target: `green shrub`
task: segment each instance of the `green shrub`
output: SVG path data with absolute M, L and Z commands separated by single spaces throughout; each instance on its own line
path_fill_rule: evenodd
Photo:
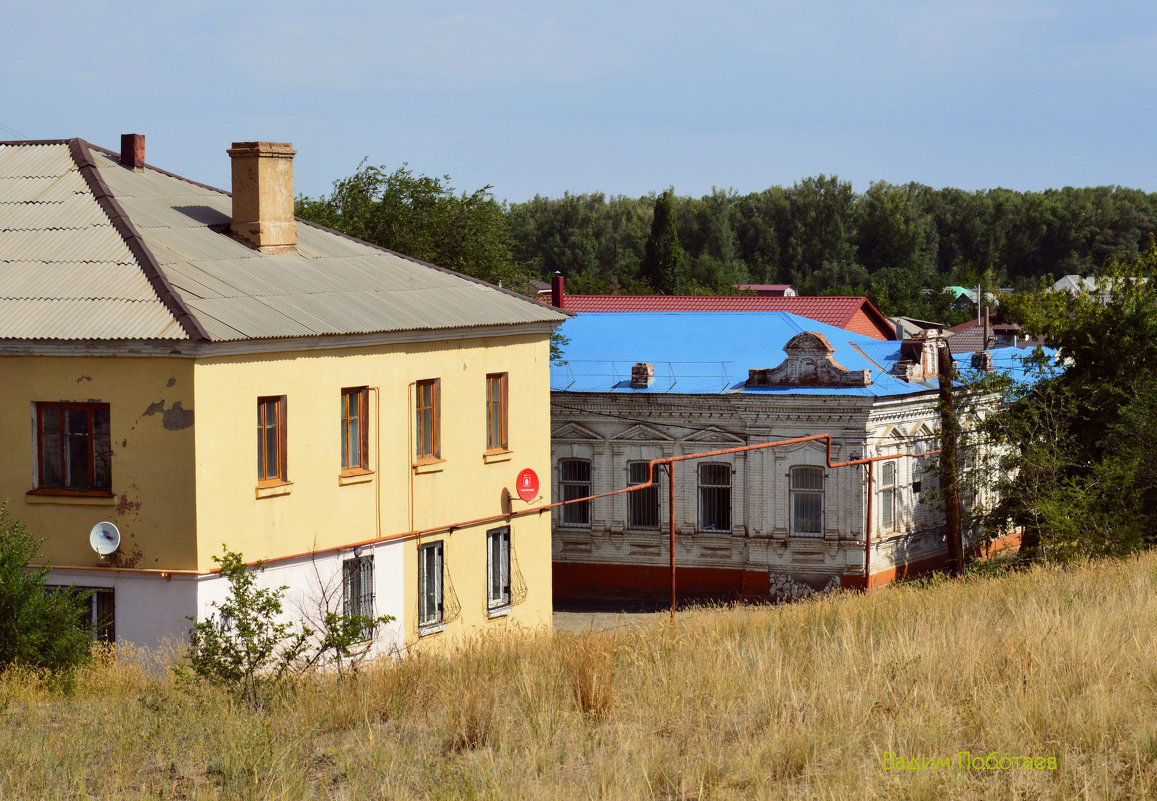
M 391 616 L 344 615 L 325 608 L 320 615 L 323 631 L 316 632 L 302 623 L 283 622 L 283 593 L 289 587 L 265 588 L 257 586 L 257 575 L 265 570 L 265 562 L 258 562 L 250 571 L 239 553 L 226 551 L 222 557 L 213 557 L 229 586 L 229 594 L 223 602 L 210 604 L 217 611 L 207 619 L 194 624 L 190 630 L 190 648 L 185 656 L 183 669 L 198 678 L 227 689 L 255 705 L 261 704 L 261 688 L 320 665 L 333 663 L 340 669 L 344 660 L 350 659 L 352 650 L 376 625 L 394 620 Z
M 47 591 L 45 580 L 51 568 L 47 565 L 29 569 L 29 565 L 38 557 L 43 541 L 31 536 L 22 522 L 9 516 L 6 499 L 0 506 L 0 672 L 13 665 L 56 672 L 67 671 L 89 660 L 93 633 L 82 625 L 90 594 L 74 591 Z

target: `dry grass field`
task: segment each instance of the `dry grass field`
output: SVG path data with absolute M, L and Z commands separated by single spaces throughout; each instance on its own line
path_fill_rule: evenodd
M 1039 569 L 1008 577 L 895 588 L 868 596 L 848 594 L 783 607 L 700 609 L 605 633 L 534 633 L 468 643 L 452 658 L 423 656 L 368 666 L 354 679 L 318 676 L 284 688 L 256 710 L 213 690 L 183 688 L 167 674 L 143 671 L 129 654 L 105 655 L 67 686 L 12 672 L 0 679 L 0 799 L 204 798 L 741 799 L 1143 798 L 1157 796 L 1157 554 L 1133 560 Z

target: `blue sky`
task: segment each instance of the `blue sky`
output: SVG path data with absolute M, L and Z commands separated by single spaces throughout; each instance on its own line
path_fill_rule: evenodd
M 229 143 L 257 139 L 294 143 L 297 192 L 318 197 L 365 159 L 392 168 L 406 162 L 418 173 L 449 176 L 460 191 L 490 184 L 499 200 L 595 191 L 636 196 L 673 186 L 678 194 L 702 196 L 715 186 L 749 192 L 823 173 L 840 175 L 862 192 L 874 179 L 975 189 L 1002 186 L 1018 189 L 1114 184 L 1156 191 L 1157 3 L 1020 1 L 728 2 L 487 2 L 149 2 L 80 3 L 45 0 L 9 12 L 0 28 L 0 54 L 6 74 L 0 90 L 0 140 L 80 137 L 114 149 L 125 131 L 146 134 L 149 163 L 227 189 Z

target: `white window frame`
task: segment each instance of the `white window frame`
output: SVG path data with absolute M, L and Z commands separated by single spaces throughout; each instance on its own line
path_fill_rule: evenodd
M 509 525 L 487 531 L 487 577 L 488 613 L 492 616 L 497 616 L 508 612 L 511 605 L 511 530 Z
M 790 529 L 792 536 L 804 538 L 822 539 L 824 535 L 825 513 L 825 491 L 826 479 L 823 468 L 810 465 L 797 465 L 789 469 L 789 503 Z M 819 506 L 818 513 L 818 531 L 801 531 L 797 525 L 798 511 L 799 504 L 809 498 L 818 497 Z M 802 485 L 797 487 L 797 476 L 801 477 L 806 474 L 814 475 L 818 474 L 820 487 L 802 486 L 803 482 L 798 482 Z
M 444 584 L 445 566 L 443 541 L 436 541 L 422 546 L 418 551 L 418 624 L 420 633 L 430 633 L 441 630 L 445 627 L 444 603 Z M 428 598 L 432 599 L 432 603 L 427 602 Z
M 732 465 L 727 463 L 701 463 L 696 472 L 699 504 L 698 531 L 715 534 L 730 533 L 733 527 L 733 514 L 734 510 L 733 497 Z M 708 511 L 706 499 L 710 498 L 712 493 L 716 493 L 722 496 L 722 489 L 726 489 L 727 527 L 711 526 L 707 525 L 706 515 Z M 720 484 L 704 483 L 704 471 L 713 468 L 721 469 L 727 478 L 727 484 Z
M 881 462 L 881 469 L 878 493 L 880 504 L 880 522 L 881 532 L 888 533 L 897 531 L 899 527 L 897 510 L 898 492 L 897 479 L 898 465 L 896 461 Z

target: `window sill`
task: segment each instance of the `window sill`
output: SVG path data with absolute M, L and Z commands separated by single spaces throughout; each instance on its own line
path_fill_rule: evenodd
M 423 459 L 413 463 L 412 468 L 414 472 L 419 474 L 439 472 L 442 471 L 446 460 L 442 459 Z
M 258 499 L 288 495 L 294 482 L 283 481 L 260 484 L 255 488 L 255 497 Z
M 61 488 L 40 488 L 26 493 L 25 498 L 28 503 L 103 506 L 115 506 L 117 502 L 116 496 L 110 492 L 103 490 L 72 490 Z
M 505 617 L 509 615 L 511 611 L 510 605 L 505 605 L 503 606 L 494 608 L 488 610 L 488 618 L 494 618 Z
M 510 461 L 513 457 L 513 451 L 508 449 L 500 450 L 488 450 L 483 452 L 483 460 L 485 464 Z
M 361 468 L 351 468 L 340 472 L 338 478 L 338 483 L 342 486 L 369 482 L 373 480 L 375 475 L 374 471 Z
M 420 625 L 418 629 L 418 635 L 420 638 L 426 636 L 442 632 L 445 630 L 446 626 L 445 622 L 439 622 L 441 623 L 426 625 L 424 626 Z

